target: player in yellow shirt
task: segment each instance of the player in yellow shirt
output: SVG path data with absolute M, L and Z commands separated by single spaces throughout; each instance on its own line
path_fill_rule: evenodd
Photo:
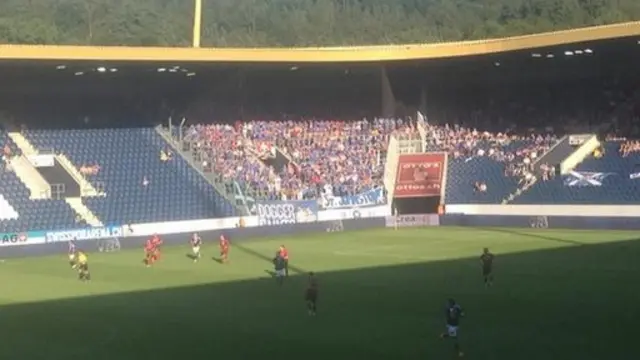
M 76 255 L 77 262 L 78 266 L 79 279 L 82 281 L 86 281 L 90 280 L 90 274 L 88 264 L 88 259 L 87 255 L 83 252 L 82 251 L 78 251 Z

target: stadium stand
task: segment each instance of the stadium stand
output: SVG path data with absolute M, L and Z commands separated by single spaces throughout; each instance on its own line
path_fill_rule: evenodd
M 61 229 L 74 228 L 83 225 L 81 221 L 77 220 L 74 212 L 64 200 L 58 199 L 30 199 L 30 192 L 25 185 L 12 170 L 10 163 L 13 157 L 20 156 L 20 152 L 16 145 L 12 142 L 4 131 L 0 131 L 0 146 L 3 150 L 2 163 L 0 167 L 0 233 L 12 233 L 28 231 L 56 230 Z
M 224 181 L 238 183 L 241 189 L 254 199 L 315 199 L 323 197 L 355 195 L 382 185 L 385 154 L 389 138 L 393 133 L 414 131 L 411 126 L 398 119 L 377 118 L 370 121 L 328 121 L 315 119 L 295 121 L 258 121 L 238 122 L 234 125 L 225 124 L 195 125 L 184 130 L 184 141 L 195 142 L 205 160 Z
M 427 137 L 426 150 L 431 151 L 444 151 L 449 153 L 448 174 L 446 187 L 447 203 L 500 203 L 516 190 L 532 178 L 531 164 L 558 140 L 552 134 L 521 136 L 477 130 L 455 125 L 438 126 L 425 124 Z
M 95 188 L 105 192 L 105 196 L 86 197 L 82 200 L 104 224 L 124 224 L 209 218 L 232 215 L 234 211 L 232 206 L 209 184 L 179 156 L 171 156 L 168 145 L 153 128 L 135 129 L 42 130 L 29 130 L 23 133 L 38 149 L 52 149 L 57 153 L 65 154 Z
M 638 182 L 639 174 L 640 155 L 637 151 L 627 152 L 623 149 L 635 143 L 627 143 L 619 141 L 608 141 L 576 167 L 573 171 L 564 176 L 550 179 L 536 183 L 533 187 L 515 199 L 514 203 L 529 203 L 550 204 L 554 203 L 573 204 L 636 204 L 640 202 L 640 183 Z

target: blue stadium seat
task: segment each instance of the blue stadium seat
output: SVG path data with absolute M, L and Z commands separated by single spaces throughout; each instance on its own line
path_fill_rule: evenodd
M 25 135 L 35 147 L 53 149 L 57 152 L 66 154 L 76 167 L 98 164 L 101 168 L 98 174 L 87 178 L 95 187 L 103 187 L 108 196 L 84 198 L 85 203 L 103 223 L 113 225 L 211 218 L 234 215 L 234 209 L 222 196 L 180 157 L 176 156 L 168 162 L 160 161 L 160 151 L 169 146 L 153 128 L 140 129 L 105 129 L 71 130 L 37 130 L 27 131 Z M 145 178 L 150 182 L 147 186 L 142 185 Z
M 453 204 L 498 204 L 518 189 L 518 179 L 510 176 L 505 176 L 505 163 L 497 161 L 486 156 L 461 157 L 457 158 L 450 156 L 448 162 L 446 192 L 446 203 Z M 529 145 L 528 141 L 523 140 L 513 142 L 502 147 L 504 151 L 514 152 L 518 149 Z M 487 187 L 487 192 L 479 192 L 473 187 L 476 182 L 484 183 Z M 484 142 L 478 144 L 476 150 L 488 151 L 490 147 L 489 143 Z M 433 151 L 441 151 L 436 147 L 431 146 L 428 150 Z
M 540 181 L 531 188 L 515 199 L 514 203 L 520 204 L 640 204 L 640 179 L 631 179 L 630 175 L 640 171 L 637 165 L 640 164 L 640 155 L 632 154 L 626 157 L 622 157 L 619 152 L 620 143 L 616 142 L 606 142 L 603 147 L 605 151 L 601 158 L 589 157 L 576 167 L 575 172 L 589 180 L 595 180 L 590 182 L 571 176 L 557 177 L 548 181 Z

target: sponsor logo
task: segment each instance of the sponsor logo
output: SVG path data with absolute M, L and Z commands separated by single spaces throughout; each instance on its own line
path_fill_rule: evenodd
M 25 233 L 7 233 L 3 234 L 0 234 L 0 246 L 6 246 L 26 244 L 28 241 L 28 235 Z
M 100 227 L 96 228 L 91 228 L 74 230 L 47 232 L 45 236 L 45 240 L 47 243 L 56 242 L 62 242 L 69 241 L 74 239 L 79 241 L 86 240 L 95 240 L 102 239 L 123 237 L 124 233 L 122 227 Z
M 428 226 L 435 226 L 439 225 L 439 216 L 434 214 L 410 214 L 408 215 L 390 216 L 386 218 L 386 223 L 387 227 L 405 227 Z
M 598 187 L 602 186 L 603 180 L 610 176 L 615 175 L 615 173 L 591 172 L 582 172 L 572 171 L 567 175 L 565 177 L 564 182 L 565 186 L 572 187 Z
M 258 226 L 264 226 L 301 223 L 313 222 L 317 221 L 318 205 L 315 200 L 303 200 L 301 201 L 277 201 L 265 202 L 256 204 L 256 211 L 258 218 Z
M 635 172 L 637 173 L 633 173 L 629 175 L 629 178 L 633 180 L 636 179 L 640 179 L 640 172 Z
M 420 154 L 404 154 L 399 156 L 394 196 L 396 198 L 420 197 L 431 196 L 440 196 L 442 187 L 443 177 L 445 169 L 446 157 L 445 153 L 422 153 Z

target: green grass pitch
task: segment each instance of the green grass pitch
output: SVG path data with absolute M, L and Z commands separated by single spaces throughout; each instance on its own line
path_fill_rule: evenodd
M 640 312 L 640 243 L 633 232 L 463 228 L 425 228 L 417 229 L 332 233 L 270 239 L 233 245 L 229 264 L 222 265 L 210 259 L 218 253 L 214 242 L 204 245 L 204 258 L 197 264 L 187 259 L 188 246 L 164 248 L 162 260 L 150 269 L 142 266 L 142 249 L 89 255 L 93 281 L 81 284 L 67 264 L 66 254 L 42 258 L 8 259 L 0 262 L 0 359 L 19 360 L 240 359 L 398 359 L 453 359 L 452 343 L 438 337 L 444 326 L 443 312 L 446 299 L 453 296 L 465 309 L 460 335 L 465 358 L 494 360 L 591 359 L 635 359 L 633 345 Z M 268 260 L 283 242 L 290 250 L 293 273 L 281 289 L 265 271 L 272 269 Z M 308 317 L 303 299 L 307 270 L 319 273 L 320 289 L 319 316 Z M 485 245 L 497 255 L 495 287 L 487 289 L 482 284 L 478 256 Z

